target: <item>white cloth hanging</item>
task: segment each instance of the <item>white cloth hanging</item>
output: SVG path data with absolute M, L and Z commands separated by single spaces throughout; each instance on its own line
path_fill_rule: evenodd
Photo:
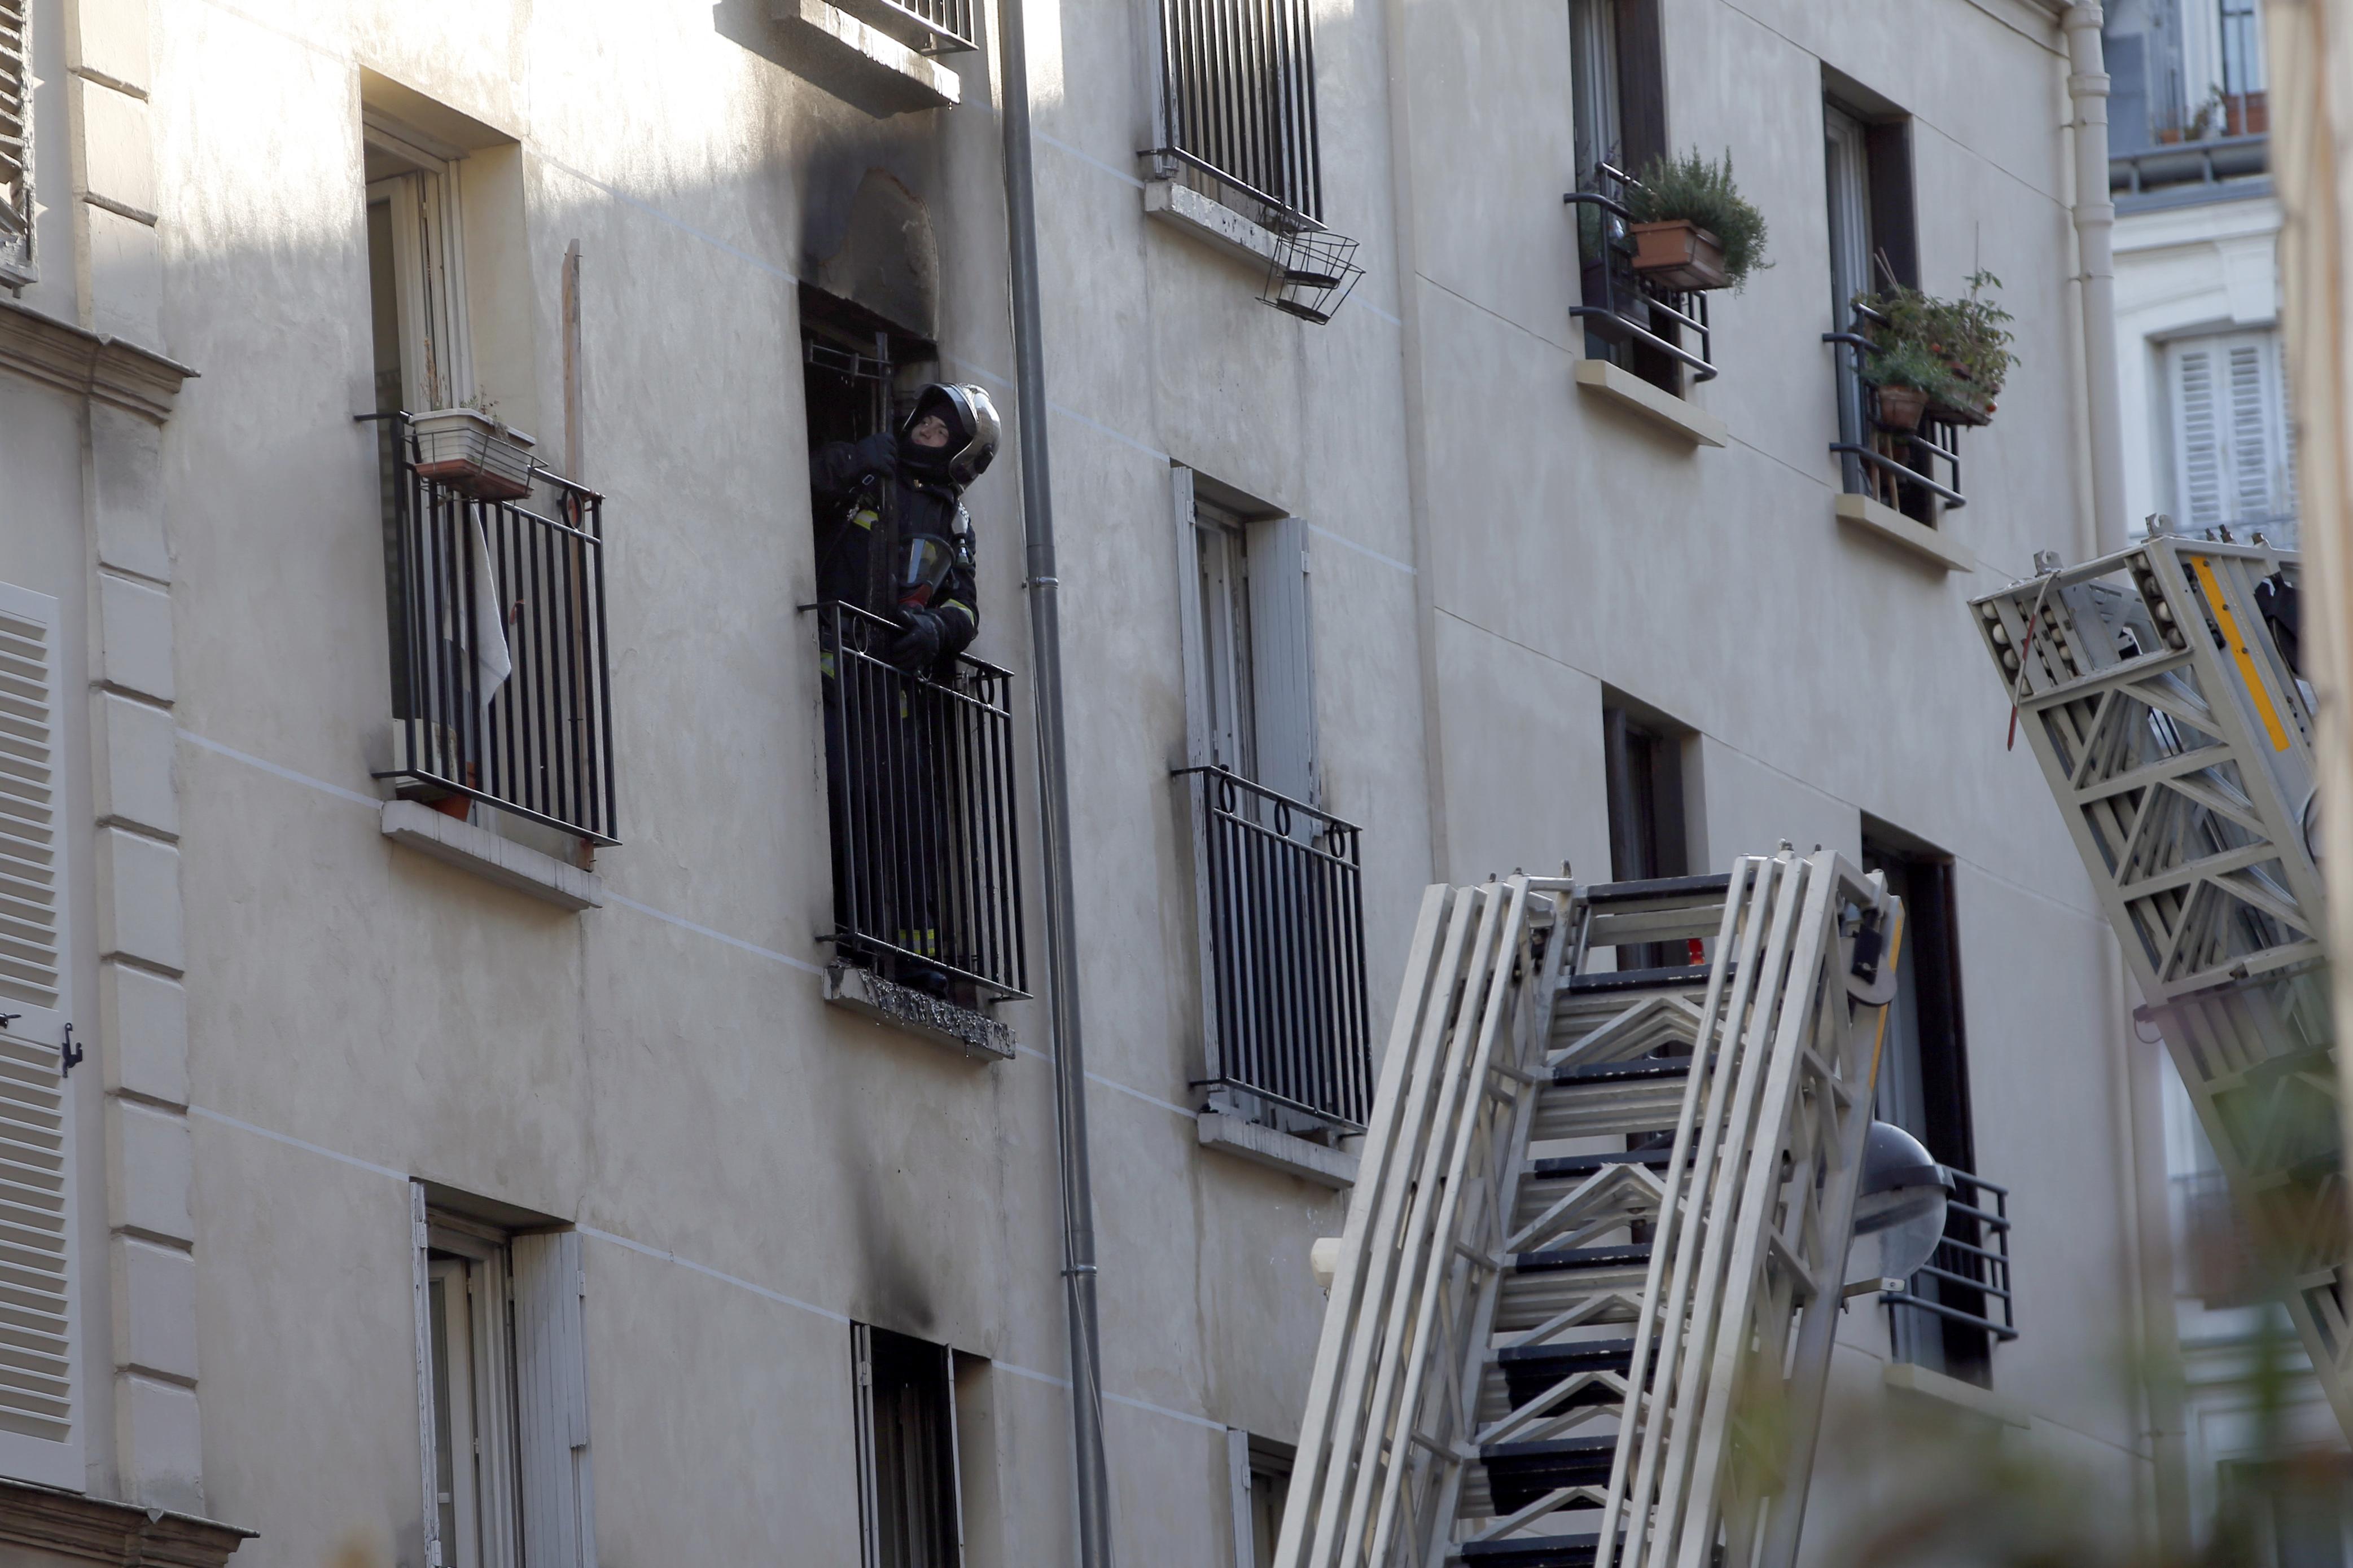
M 476 688 L 479 702 L 486 710 L 512 672 L 512 660 L 506 635 L 506 616 L 491 556 L 479 515 L 470 519 L 473 584 L 473 618 L 472 637 Z

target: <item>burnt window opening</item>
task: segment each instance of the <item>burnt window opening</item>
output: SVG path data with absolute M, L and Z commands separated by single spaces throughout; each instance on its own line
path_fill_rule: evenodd
M 937 348 L 856 303 L 804 284 L 800 290 L 805 399 L 810 450 L 836 441 L 853 442 L 896 425 L 923 384 L 935 377 Z
M 862 1324 L 852 1324 L 862 1568 L 958 1568 L 963 1560 L 963 1527 L 958 1471 L 954 1352 L 950 1348 Z
M 1640 881 L 1690 875 L 1685 801 L 1683 756 L 1690 731 L 1614 694 L 1606 694 L 1603 717 L 1605 780 L 1612 881 Z M 1620 969 L 1677 967 L 1704 961 L 1695 942 L 1628 944 L 1618 950 Z

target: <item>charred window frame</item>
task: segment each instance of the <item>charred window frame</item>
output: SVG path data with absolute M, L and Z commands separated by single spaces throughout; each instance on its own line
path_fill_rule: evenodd
M 937 347 L 868 309 L 804 283 L 799 291 L 805 401 L 810 451 L 833 441 L 853 441 L 894 426 L 914 392 L 936 367 Z
M 1618 693 L 1604 693 L 1603 727 L 1606 798 L 1612 881 L 1640 881 L 1681 877 L 1690 874 L 1684 755 L 1691 731 Z M 1694 962 L 1688 949 L 1677 943 L 1645 943 L 1620 948 L 1619 962 L 1625 968 L 1664 968 Z

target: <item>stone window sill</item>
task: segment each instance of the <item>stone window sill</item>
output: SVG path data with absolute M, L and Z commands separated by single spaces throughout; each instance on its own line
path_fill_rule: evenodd
M 194 1516 L 111 1500 L 0 1479 L 0 1563 L 37 1564 L 70 1563 L 170 1564 L 176 1568 L 218 1568 L 256 1531 Z
M 603 907 L 601 877 L 505 837 L 490 829 L 449 816 L 417 801 L 393 800 L 382 807 L 381 828 L 385 837 L 445 863 L 463 868 L 497 884 L 573 911 Z
M 1015 1055 L 1016 1038 L 1009 1026 L 984 1013 L 965 1008 L 892 982 L 855 966 L 839 963 L 827 966 L 825 1000 L 978 1061 L 1009 1059 Z
M 1835 499 L 1835 515 L 1841 523 L 1856 527 L 1881 538 L 1948 573 L 1973 573 L 1978 565 L 1973 552 L 1940 530 L 1928 528 L 1888 506 L 1862 495 L 1841 492 Z
M 1147 216 L 1207 245 L 1235 260 L 1262 271 L 1273 262 L 1280 244 L 1276 235 L 1239 212 L 1178 180 L 1157 180 L 1145 183 L 1142 198 Z
M 771 0 L 770 16 L 800 47 L 799 71 L 819 86 L 878 119 L 959 104 L 963 87 L 957 74 L 824 0 Z
M 1212 1110 L 1200 1112 L 1197 1121 L 1198 1142 L 1201 1147 L 1220 1150 L 1233 1156 L 1283 1172 L 1338 1191 L 1353 1187 L 1359 1165 L 1356 1155 L 1254 1123 L 1234 1115 Z
M 2031 1427 L 2031 1417 L 2017 1402 L 1978 1385 L 1909 1363 L 1885 1363 L 1883 1380 L 1887 1387 L 1936 1401 L 2002 1425 L 2024 1428 Z
M 1724 420 L 1683 398 L 1678 397 L 1605 360 L 1587 359 L 1577 362 L 1575 374 L 1577 384 L 1587 392 L 1643 418 L 1674 437 L 1697 447 L 1723 447 L 1728 440 L 1728 429 Z

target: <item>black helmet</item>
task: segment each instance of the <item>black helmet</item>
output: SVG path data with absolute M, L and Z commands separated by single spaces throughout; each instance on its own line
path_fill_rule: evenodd
M 923 387 L 900 429 L 901 463 L 920 471 L 934 470 L 959 487 L 967 486 L 987 469 L 997 452 L 1001 434 L 1000 419 L 989 396 L 979 385 L 934 384 Z M 928 449 L 916 447 L 911 439 L 915 427 L 925 416 L 937 415 L 948 427 L 949 437 L 944 448 Z

